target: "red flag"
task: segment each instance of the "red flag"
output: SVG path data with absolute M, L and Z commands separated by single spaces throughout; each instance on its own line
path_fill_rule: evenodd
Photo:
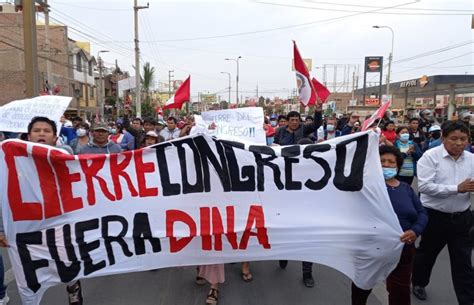
M 314 78 L 312 78 L 312 81 L 313 87 L 316 91 L 318 98 L 320 99 L 322 103 L 326 103 L 325 102 L 330 95 L 331 94 L 329 90 L 322 84 L 319 82 Z
M 163 110 L 168 109 L 174 108 L 177 109 L 181 109 L 183 104 L 190 101 L 190 75 L 181 85 L 177 90 L 175 94 L 167 101 L 163 107 Z
M 304 62 L 300 54 L 295 41 L 293 41 L 294 47 L 294 61 L 295 71 L 297 79 L 297 84 L 299 95 L 299 101 L 305 106 L 312 105 L 316 103 L 317 99 L 317 95 L 310 80 L 310 75 Z
M 390 106 L 391 104 L 391 100 L 389 100 L 382 104 L 382 106 L 369 118 L 364 121 L 362 125 L 362 131 L 364 131 L 368 129 L 377 119 L 379 119 L 383 118 L 384 115 L 387 110 Z

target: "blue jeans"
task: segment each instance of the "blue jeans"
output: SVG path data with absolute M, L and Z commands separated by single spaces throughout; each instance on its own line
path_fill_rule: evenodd
M 6 292 L 6 288 L 7 288 L 4 284 L 4 269 L 3 258 L 1 254 L 0 255 L 0 299 L 3 299 L 5 296 Z

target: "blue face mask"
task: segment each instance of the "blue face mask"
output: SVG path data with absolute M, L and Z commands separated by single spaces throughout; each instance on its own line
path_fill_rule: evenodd
M 396 168 L 392 168 L 382 167 L 383 175 L 384 175 L 384 179 L 387 180 L 394 178 L 397 174 L 397 170 Z
M 408 142 L 410 136 L 409 133 L 403 133 L 405 134 L 401 134 L 400 137 L 400 141 L 404 142 Z
M 277 122 L 273 120 L 271 121 L 270 122 L 270 123 L 272 127 L 276 127 L 277 126 Z

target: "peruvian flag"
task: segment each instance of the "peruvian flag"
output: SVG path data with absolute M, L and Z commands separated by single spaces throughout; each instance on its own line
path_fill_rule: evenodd
M 312 80 L 313 87 L 316 91 L 317 97 L 322 101 L 320 102 L 325 103 L 327 99 L 330 95 L 331 94 L 329 90 L 322 84 L 316 80 L 317 79 L 313 77 Z
M 314 78 L 311 79 L 309 72 L 300 54 L 295 41 L 293 41 L 294 47 L 294 63 L 297 80 L 297 84 L 299 95 L 299 99 L 301 103 L 305 106 L 315 105 L 315 104 L 320 102 L 324 103 L 330 94 L 329 90 L 325 86 L 320 83 Z
M 383 118 L 384 115 L 387 110 L 390 106 L 391 104 L 391 100 L 389 100 L 382 104 L 382 105 L 372 116 L 364 121 L 362 125 L 362 131 L 364 131 L 368 129 L 377 119 L 379 119 Z
M 176 109 L 181 109 L 183 104 L 190 101 L 190 75 L 181 85 L 177 90 L 175 94 L 167 101 L 163 107 L 163 110 L 175 108 Z

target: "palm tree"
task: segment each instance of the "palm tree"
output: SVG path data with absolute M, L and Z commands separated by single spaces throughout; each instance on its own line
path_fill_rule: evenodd
M 143 67 L 143 76 L 141 80 L 143 91 L 145 92 L 146 96 L 146 101 L 150 102 L 149 101 L 150 99 L 149 97 L 150 89 L 153 85 L 154 84 L 155 72 L 155 68 L 150 66 L 150 62 L 146 62 Z
M 150 62 L 146 62 L 143 66 L 143 77 L 141 77 L 142 92 L 146 93 L 145 94 L 145 99 L 142 104 L 142 115 L 145 116 L 152 116 L 153 114 L 153 107 L 151 103 L 150 92 L 151 87 L 154 85 L 155 72 L 155 68 L 150 66 Z

